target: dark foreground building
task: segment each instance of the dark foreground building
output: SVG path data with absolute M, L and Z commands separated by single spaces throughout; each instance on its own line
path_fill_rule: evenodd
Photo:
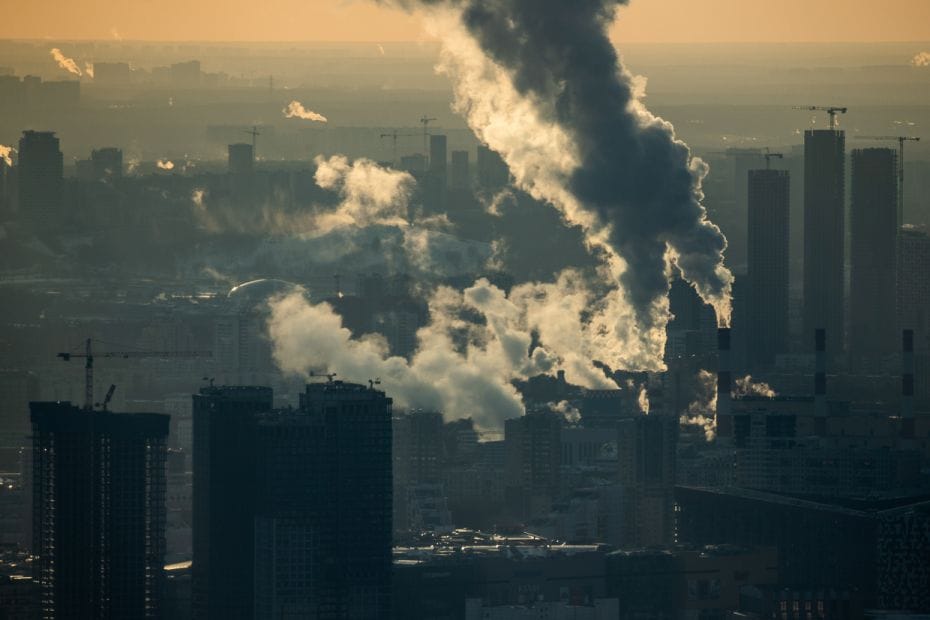
M 702 545 L 725 541 L 739 545 L 771 546 L 778 549 L 778 571 L 782 587 L 815 592 L 848 592 L 851 598 L 860 598 L 866 607 L 930 612 L 930 498 L 817 502 L 746 489 L 715 489 L 677 487 L 676 496 L 680 509 L 678 522 L 680 539 L 683 543 Z M 832 617 L 853 617 L 840 609 Z
M 392 492 L 391 432 L 391 400 L 371 386 L 334 381 L 308 385 L 297 409 L 272 409 L 272 389 L 253 387 L 210 387 L 194 397 L 194 521 L 193 602 L 195 618 L 293 618 L 332 619 L 389 617 L 391 602 Z
M 253 600 L 253 481 L 255 467 L 253 443 L 255 414 L 271 410 L 273 403 L 272 389 L 264 387 L 211 387 L 203 388 L 193 399 L 193 525 L 192 612 L 195 619 L 228 620 L 252 618 Z
M 30 404 L 33 433 L 33 522 L 34 576 L 41 589 L 41 617 L 46 619 L 79 618 L 102 618 L 137 619 L 161 618 L 164 586 L 166 449 L 170 416 L 159 414 L 124 414 L 83 410 L 66 402 L 34 402 Z

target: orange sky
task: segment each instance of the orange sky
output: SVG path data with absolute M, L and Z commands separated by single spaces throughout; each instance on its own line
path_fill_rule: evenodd
M 107 39 L 258 41 L 409 41 L 425 37 L 416 18 L 360 0 L 25 0 L 1 12 L 0 38 Z M 632 7 L 623 9 L 613 33 L 618 40 L 642 42 L 804 41 L 930 41 L 930 0 L 632 0 Z M 0 0 L 4 5 L 15 0 Z

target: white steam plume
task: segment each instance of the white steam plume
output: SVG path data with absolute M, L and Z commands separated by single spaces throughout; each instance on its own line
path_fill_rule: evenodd
M 85 62 L 84 65 L 84 72 L 89 78 L 93 79 L 95 76 L 93 63 Z
M 50 54 L 60 68 L 65 70 L 72 74 L 79 76 L 82 76 L 82 72 L 73 58 L 66 57 L 59 48 L 51 48 Z
M 917 67 L 930 67 L 930 52 L 922 51 L 913 57 L 910 62 L 911 65 Z
M 683 425 L 701 426 L 704 430 L 706 439 L 711 442 L 716 436 L 716 427 L 717 386 L 715 373 L 701 369 L 696 376 L 697 386 L 695 400 L 690 403 L 687 413 L 681 416 L 680 421 Z M 735 380 L 735 387 L 731 393 L 732 397 L 739 398 L 749 396 L 755 397 L 774 398 L 778 395 L 766 382 L 753 382 L 751 375 L 746 375 Z
M 623 314 L 634 321 L 623 328 L 623 343 L 653 354 L 643 369 L 660 368 L 668 313 L 667 295 L 670 277 L 676 268 L 717 311 L 720 324 L 729 322 L 732 275 L 722 263 L 726 242 L 719 229 L 707 220 L 700 187 L 707 169 L 675 136 L 672 126 L 648 112 L 641 102 L 645 80 L 632 77 L 620 63 L 605 33 L 618 3 L 614 0 L 589 0 L 567 3 L 562 0 L 505 0 L 489 3 L 472 0 L 412 0 L 398 2 L 407 7 L 431 6 L 429 25 L 444 45 L 440 69 L 453 78 L 457 110 L 464 115 L 477 137 L 504 157 L 519 187 L 559 208 L 570 224 L 579 224 L 586 230 L 588 243 L 606 254 L 612 280 L 622 283 L 622 303 L 630 308 Z
M 165 159 L 160 159 L 156 161 L 156 167 L 159 169 L 169 171 L 175 169 L 175 164 L 171 160 Z
M 294 118 L 318 122 L 326 123 L 328 119 L 324 116 L 311 110 L 305 108 L 302 103 L 296 100 L 292 100 L 282 111 L 286 118 Z
M 4 162 L 6 166 L 11 167 L 13 164 L 11 154 L 15 150 L 13 147 L 0 144 L 0 159 Z
M 744 377 L 736 379 L 735 384 L 735 388 L 733 391 L 733 396 L 739 398 L 748 396 L 753 397 L 759 397 L 772 399 L 776 397 L 777 393 L 772 389 L 770 385 L 764 382 L 754 382 L 751 375 L 746 374 Z

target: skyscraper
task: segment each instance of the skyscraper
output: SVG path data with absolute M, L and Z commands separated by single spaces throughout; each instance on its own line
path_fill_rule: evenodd
M 24 132 L 19 142 L 18 178 L 19 186 L 19 212 L 21 217 L 45 227 L 54 227 L 61 216 L 63 173 L 63 156 L 59 147 L 59 141 L 53 132 L 42 132 L 29 130 Z
M 477 148 L 476 167 L 477 165 L 478 183 L 483 189 L 496 190 L 500 189 L 507 185 L 509 181 L 509 170 L 506 164 L 498 153 L 483 145 L 479 145 Z
M 895 320 L 896 290 L 896 244 L 899 226 L 897 211 L 897 154 L 893 149 L 881 148 L 854 149 L 851 160 L 852 170 L 850 227 L 851 231 L 850 326 L 848 347 L 851 354 L 857 358 L 885 355 L 896 352 L 899 338 Z
M 788 326 L 789 259 L 789 172 L 781 170 L 762 169 L 748 171 L 748 318 L 746 332 L 748 361 L 754 366 L 773 364 L 776 353 L 787 352 Z
M 505 471 L 507 500 L 514 515 L 523 518 L 548 512 L 558 495 L 560 484 L 562 417 L 547 411 L 528 413 L 521 417 L 505 421 L 505 436 L 506 456 Z
M 844 347 L 845 297 L 844 293 L 845 193 L 845 133 L 840 130 L 805 130 L 804 229 L 803 338 L 806 342 L 817 328 L 825 327 L 831 336 L 828 343 L 828 353 L 834 354 L 842 351 Z
M 429 136 L 429 170 L 432 176 L 441 176 L 444 180 L 447 173 L 447 136 L 438 134 Z
M 169 416 L 160 414 L 124 414 L 82 410 L 66 402 L 34 402 L 30 404 L 33 433 L 33 527 L 34 578 L 40 583 L 42 617 L 50 619 L 118 618 L 135 619 L 161 618 L 164 586 L 166 451 Z
M 897 312 L 900 329 L 914 329 L 917 350 L 926 350 L 930 344 L 930 235 L 926 229 L 907 226 L 901 229 L 898 241 L 897 292 Z
M 255 471 L 254 448 L 255 414 L 270 411 L 274 405 L 271 387 L 210 387 L 203 389 L 193 397 L 193 550 L 192 597 L 193 617 L 199 619 L 220 619 L 251 618 L 253 613 L 254 483 Z
M 228 173 L 234 175 L 249 175 L 253 172 L 254 162 L 254 151 L 252 145 L 247 143 L 228 144 Z
M 451 168 L 450 187 L 457 189 L 469 189 L 471 182 L 470 177 L 469 156 L 468 151 L 455 150 L 451 152 Z
M 298 411 L 284 410 L 259 417 L 256 434 L 259 500 L 256 504 L 255 531 L 255 619 L 275 619 L 288 616 L 326 619 L 389 618 L 391 606 L 392 532 L 391 399 L 371 386 L 332 381 L 307 385 Z

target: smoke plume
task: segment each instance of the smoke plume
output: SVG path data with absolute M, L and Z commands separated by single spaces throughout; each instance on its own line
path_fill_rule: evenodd
M 764 382 L 754 382 L 751 375 L 745 375 L 744 377 L 736 379 L 735 384 L 735 388 L 732 395 L 737 398 L 746 397 L 759 397 L 772 399 L 776 397 L 777 393 L 772 389 L 770 385 Z
M 328 119 L 324 116 L 311 110 L 305 108 L 302 103 L 296 100 L 292 100 L 282 111 L 286 118 L 295 118 L 299 119 L 326 123 Z
M 926 67 L 930 66 L 930 52 L 922 51 L 913 57 L 910 62 L 911 65 L 917 67 Z
M 702 202 L 701 182 L 708 168 L 675 135 L 672 125 L 651 114 L 641 102 L 643 83 L 625 70 L 606 34 L 619 0 L 494 0 L 408 0 L 399 2 L 404 7 L 427 7 L 431 26 L 444 45 L 440 68 L 454 79 L 457 108 L 481 140 L 503 156 L 521 189 L 558 207 L 570 223 L 585 226 L 590 245 L 607 250 L 614 277 L 621 281 L 624 301 L 631 307 L 635 324 L 631 338 L 664 340 L 670 274 L 677 269 L 717 311 L 719 323 L 729 323 L 732 275 L 722 262 L 726 241 L 718 228 L 708 220 Z M 652 366 L 660 365 L 660 346 L 648 345 L 658 356 Z
M 156 161 L 156 167 L 161 170 L 169 171 L 175 169 L 175 164 L 170 160 L 164 159 L 160 159 Z
M 14 150 L 13 147 L 7 146 L 0 144 L 0 159 L 4 162 L 6 166 L 11 167 L 13 164 L 11 155 Z
M 695 398 L 689 405 L 687 412 L 680 417 L 680 423 L 684 425 L 691 425 L 703 428 L 707 441 L 712 441 L 716 436 L 717 383 L 715 374 L 707 370 L 701 369 L 695 377 Z M 774 398 L 778 395 L 766 382 L 753 382 L 751 375 L 746 375 L 735 380 L 735 387 L 730 394 L 737 399 L 748 396 L 755 397 Z
M 93 79 L 95 76 L 94 71 L 94 67 L 93 63 L 85 62 L 84 65 L 84 72 L 89 78 Z
M 82 76 L 82 72 L 73 58 L 66 57 L 59 48 L 51 48 L 50 54 L 60 68 L 65 70 L 72 74 L 79 76 Z

